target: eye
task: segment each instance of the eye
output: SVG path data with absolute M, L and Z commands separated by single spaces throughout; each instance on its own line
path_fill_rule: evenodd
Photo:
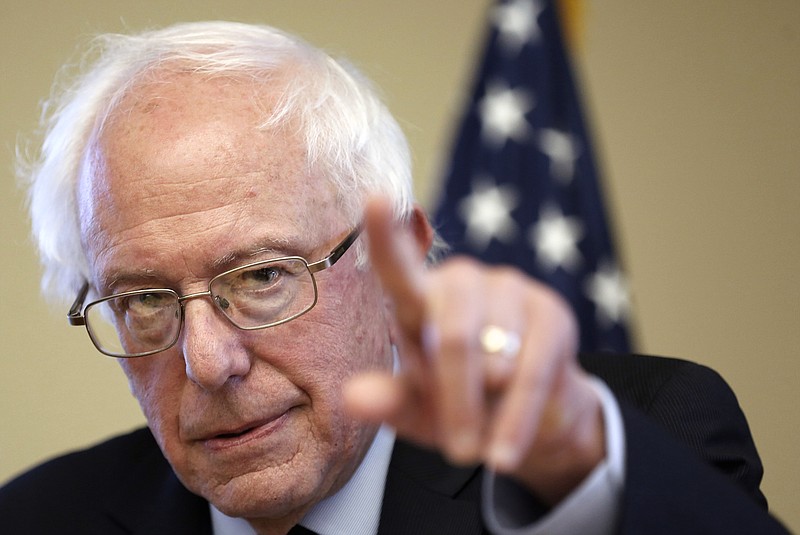
M 244 275 L 249 278 L 254 282 L 265 283 L 271 283 L 280 276 L 278 268 L 271 266 L 267 266 L 261 268 L 249 271 Z
M 157 306 L 164 302 L 165 298 L 163 294 L 145 293 L 134 296 L 135 300 L 135 304 L 143 306 L 150 307 Z
M 241 283 L 246 287 L 264 287 L 276 283 L 278 279 L 282 276 L 283 272 L 278 266 L 271 265 L 269 266 L 264 266 L 243 272 L 240 276 Z
M 120 309 L 130 311 L 136 313 L 143 313 L 150 310 L 159 309 L 169 304 L 172 296 L 162 293 L 142 293 L 126 297 L 120 307 Z

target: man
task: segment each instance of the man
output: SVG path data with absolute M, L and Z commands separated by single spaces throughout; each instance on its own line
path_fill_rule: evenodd
M 119 359 L 150 428 L 51 462 L 17 479 L 0 491 L 0 526 L 12 533 L 286 533 L 299 523 L 320 533 L 475 533 L 521 529 L 531 533 L 784 533 L 760 506 L 760 464 L 736 400 L 718 377 L 704 368 L 668 359 L 576 355 L 576 323 L 561 298 L 510 268 L 491 268 L 458 257 L 426 270 L 425 259 L 434 241 L 433 230 L 411 196 L 408 150 L 399 128 L 362 77 L 315 49 L 274 29 L 227 23 L 193 23 L 130 37 L 105 37 L 103 54 L 57 103 L 31 184 L 31 216 L 51 288 L 74 300 L 68 319 L 85 327 L 99 351 Z M 694 454 L 658 429 L 658 423 L 695 450 Z M 638 405 L 657 423 L 649 421 L 627 403 Z

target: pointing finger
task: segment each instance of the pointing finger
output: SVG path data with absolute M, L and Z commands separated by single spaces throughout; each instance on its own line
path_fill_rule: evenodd
M 425 319 L 425 306 L 426 284 L 424 260 L 420 251 L 409 232 L 395 222 L 390 204 L 386 199 L 378 198 L 370 201 L 366 206 L 364 223 L 369 242 L 369 254 L 371 263 L 385 290 L 394 301 L 396 317 L 401 328 L 412 341 L 421 344 Z

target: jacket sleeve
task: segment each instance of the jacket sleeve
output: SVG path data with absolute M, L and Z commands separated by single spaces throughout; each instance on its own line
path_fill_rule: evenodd
M 749 534 L 789 533 L 766 510 L 766 501 L 759 488 L 762 467 L 745 418 L 732 391 L 717 373 L 703 366 L 673 359 L 658 359 L 658 366 L 666 366 L 649 380 L 639 381 L 639 392 L 620 396 L 626 437 L 626 480 L 619 520 L 620 533 Z

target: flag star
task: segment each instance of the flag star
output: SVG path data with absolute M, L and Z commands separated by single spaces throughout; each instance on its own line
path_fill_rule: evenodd
M 519 89 L 513 90 L 501 83 L 492 83 L 487 88 L 487 92 L 478 105 L 482 126 L 482 134 L 486 141 L 496 146 L 501 146 L 510 138 L 522 143 L 528 136 L 530 128 L 525 116 L 535 106 L 535 99 L 530 93 Z
M 539 15 L 544 8 L 538 0 L 514 0 L 508 3 L 494 7 L 492 17 L 499 33 L 500 42 L 504 50 L 509 54 L 516 54 L 527 43 L 539 39 L 541 34 L 537 19 Z
M 519 196 L 515 188 L 510 185 L 496 186 L 492 180 L 483 179 L 474 182 L 471 194 L 459 202 L 459 213 L 466 226 L 466 238 L 475 250 L 483 252 L 493 238 L 505 243 L 511 242 L 516 235 L 517 227 L 510 213 L 519 204 Z
M 620 323 L 628 317 L 630 306 L 629 292 L 627 283 L 621 271 L 612 262 L 602 262 L 598 270 L 587 279 L 584 290 L 588 298 L 594 302 L 596 306 L 597 321 L 604 327 L 610 327 L 614 324 Z
M 582 150 L 579 141 L 573 136 L 565 132 L 554 129 L 543 129 L 539 135 L 539 146 L 543 153 L 549 157 L 551 162 L 551 175 L 561 182 L 567 184 L 571 181 L 574 175 L 574 165 Z
M 583 225 L 578 217 L 565 217 L 559 208 L 554 205 L 546 205 L 541 209 L 539 220 L 529 231 L 529 238 L 531 245 L 535 248 L 538 260 L 546 270 L 552 272 L 561 267 L 569 272 L 573 270 L 581 263 L 582 257 L 576 245 L 583 236 Z

